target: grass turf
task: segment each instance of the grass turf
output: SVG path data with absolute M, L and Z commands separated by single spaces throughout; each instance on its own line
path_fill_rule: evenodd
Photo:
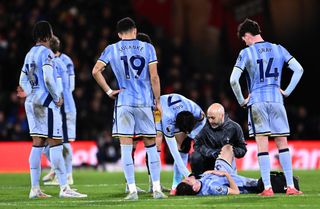
M 279 208 L 283 209 L 304 208 L 320 208 L 320 197 L 319 182 L 320 170 L 299 171 L 295 171 L 294 175 L 300 177 L 300 188 L 305 194 L 301 196 L 286 196 L 283 194 L 277 194 L 273 197 L 260 197 L 255 194 L 251 194 L 232 196 L 209 196 L 201 197 L 191 196 L 193 197 L 170 196 L 168 199 L 156 200 L 152 198 L 151 194 L 139 194 L 139 201 L 123 201 L 125 186 L 123 173 L 115 173 L 101 172 L 90 170 L 74 170 L 74 178 L 75 184 L 72 188 L 77 188 L 79 192 L 88 194 L 88 198 L 78 199 L 68 199 L 58 198 L 58 194 L 59 190 L 57 186 L 47 186 L 41 185 L 41 188 L 48 194 L 52 195 L 52 198 L 44 199 L 29 199 L 28 196 L 30 189 L 30 178 L 29 174 L 0 174 L 0 208 L 29 208 L 27 209 L 60 208 L 121 208 L 153 209 L 162 208 L 181 208 L 185 209 L 189 208 L 193 209 L 200 208 L 244 208 L 248 209 L 265 208 Z M 146 172 L 138 172 L 136 176 L 137 185 L 143 189 L 148 190 L 148 177 Z M 162 172 L 161 177 L 162 185 L 169 188 L 171 184 L 172 172 Z M 245 176 L 258 178 L 259 171 L 241 171 L 240 174 Z

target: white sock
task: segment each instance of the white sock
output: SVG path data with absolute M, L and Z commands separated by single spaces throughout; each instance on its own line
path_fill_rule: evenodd
M 134 192 L 138 192 L 137 191 L 135 183 L 131 183 L 133 184 L 128 184 L 128 186 L 130 193 Z
M 153 184 L 153 192 L 156 191 L 161 191 L 160 181 L 154 181 Z

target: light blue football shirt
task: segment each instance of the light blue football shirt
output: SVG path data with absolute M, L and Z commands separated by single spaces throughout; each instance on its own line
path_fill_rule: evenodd
M 68 70 L 67 72 L 69 76 L 75 75 L 74 69 L 74 65 L 73 62 L 69 56 L 63 53 L 60 54 L 60 59 L 63 61 L 66 66 Z
M 226 177 L 224 176 L 219 176 L 212 174 L 205 174 L 199 179 L 201 183 L 201 188 L 197 195 L 201 196 L 210 195 L 227 195 L 228 193 L 228 185 L 224 183 L 229 183 L 227 182 L 226 181 Z
M 107 46 L 103 52 L 98 60 L 106 64 L 110 64 L 118 82 L 118 86 L 122 91 L 118 94 L 116 106 L 123 106 L 121 105 L 136 107 L 152 107 L 154 104 L 154 98 L 152 89 L 151 85 L 149 69 L 148 65 L 157 62 L 156 52 L 154 48 L 151 44 L 134 39 L 128 40 L 122 40 L 114 44 Z
M 58 74 L 61 78 L 62 80 L 63 94 L 64 104 L 64 108 L 65 112 L 74 112 L 76 111 L 75 104 L 72 93 L 70 89 L 69 76 L 69 72 L 66 65 L 65 64 L 61 58 L 61 56 L 59 56 L 54 58 L 55 66 L 56 70 Z
M 54 68 L 54 64 L 53 60 L 54 56 L 53 52 L 48 48 L 42 45 L 34 45 L 26 55 L 22 69 L 22 72 L 26 74 L 32 89 L 31 95 L 27 96 L 27 101 L 44 106 L 53 108 L 55 105 L 52 97 L 55 95 L 60 95 L 57 93 L 57 89 L 53 89 L 50 91 L 54 92 L 54 95 L 51 95 L 45 84 L 42 66 L 49 65 Z M 57 73 L 54 69 L 54 79 L 58 78 L 57 77 Z M 55 100 L 57 100 L 60 98 L 56 97 Z
M 279 90 L 280 87 L 282 70 L 284 66 L 284 64 L 289 62 L 293 58 L 285 48 L 280 45 L 275 44 L 268 42 L 258 42 L 246 48 L 241 51 L 236 62 L 235 66 L 246 73 L 246 76 L 248 87 L 249 92 L 251 96 L 248 105 L 250 105 L 259 102 L 272 102 L 283 103 L 283 97 Z
M 70 79 L 71 76 L 74 76 L 74 67 L 73 63 L 71 59 L 68 55 L 61 53 L 59 57 L 59 60 L 63 63 L 60 65 L 63 65 L 63 72 L 66 72 L 62 75 L 64 76 L 61 76 L 63 85 L 63 96 L 64 108 L 65 112 L 76 112 L 76 105 L 73 96 L 70 83 L 71 82 Z
M 162 108 L 162 114 L 161 125 L 157 124 L 157 131 L 161 131 L 165 135 L 168 137 L 173 137 L 175 133 L 181 132 L 180 131 L 179 129 L 175 127 L 175 123 L 177 115 L 181 112 L 184 111 L 188 111 L 192 113 L 196 119 L 200 120 L 202 118 L 202 114 L 203 112 L 199 105 L 183 96 L 178 94 L 166 94 L 168 95 L 164 95 L 160 96 L 160 101 Z
M 203 174 L 200 179 L 199 179 L 202 185 L 200 191 L 196 194 L 200 196 L 211 195 L 227 195 L 228 193 L 228 187 L 230 187 L 229 182 L 226 176 L 220 176 L 213 174 Z M 250 191 L 254 190 L 254 189 L 257 185 L 258 180 L 256 179 L 249 178 L 242 176 L 232 173 L 234 174 L 230 174 L 232 178 L 235 182 L 239 189 L 241 194 L 251 193 Z

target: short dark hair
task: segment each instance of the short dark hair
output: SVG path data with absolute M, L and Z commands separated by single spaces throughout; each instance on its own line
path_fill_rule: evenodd
M 144 33 L 138 33 L 136 38 L 141 41 L 146 42 L 152 44 L 151 38 L 149 37 L 150 36 Z
M 261 32 L 259 24 L 257 22 L 247 18 L 240 24 L 239 23 L 238 30 L 238 37 L 241 38 L 247 33 L 247 32 L 253 34 L 251 35 L 256 35 L 261 34 Z
M 194 195 L 195 195 L 198 193 L 194 191 L 191 185 L 188 184 L 184 182 L 180 182 L 177 186 L 176 189 L 176 195 L 179 196 Z
M 117 32 L 120 33 L 126 32 L 134 28 L 136 28 L 136 26 L 134 20 L 129 17 L 127 17 L 122 19 L 117 22 Z
M 53 35 L 50 41 L 50 46 L 51 50 L 55 53 L 59 51 L 60 51 L 60 41 L 58 37 L 54 35 Z
M 182 111 L 177 115 L 175 123 L 176 127 L 180 129 L 180 131 L 187 133 L 190 133 L 193 129 L 197 121 L 196 120 L 194 116 L 191 112 L 187 111 Z
M 36 23 L 33 29 L 33 36 L 34 40 L 38 42 L 39 41 L 49 41 L 52 37 L 52 28 L 49 22 L 47 21 L 40 21 Z

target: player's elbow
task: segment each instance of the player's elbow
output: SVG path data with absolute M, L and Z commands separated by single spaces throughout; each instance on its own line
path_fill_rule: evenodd
M 96 67 L 94 67 L 92 71 L 92 76 L 95 77 L 100 73 L 100 70 Z
M 51 85 L 51 81 L 49 77 L 44 77 L 44 81 L 46 85 L 46 86 L 50 86 Z
M 230 79 L 230 83 L 231 87 L 235 87 L 237 84 L 237 80 L 233 77 L 231 75 Z
M 302 75 L 304 73 L 304 69 L 301 67 L 299 71 L 300 74 Z
M 232 189 L 233 188 L 228 188 L 228 195 L 239 195 L 240 194 L 240 190 L 238 188 Z

